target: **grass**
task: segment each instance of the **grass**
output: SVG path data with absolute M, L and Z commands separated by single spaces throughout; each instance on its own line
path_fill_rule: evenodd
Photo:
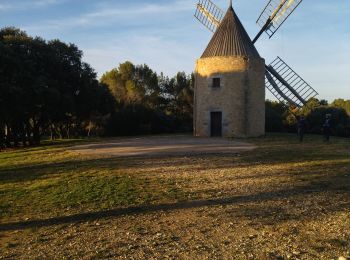
M 248 140 L 258 146 L 256 150 L 238 155 L 179 156 L 160 158 L 122 158 L 78 155 L 66 148 L 81 141 L 47 143 L 42 147 L 29 148 L 0 152 L 0 222 L 5 223 L 44 219 L 136 206 L 184 203 L 194 201 L 222 200 L 221 205 L 230 205 L 230 201 L 238 199 L 237 208 L 222 212 L 222 217 L 233 214 L 231 210 L 235 212 L 235 219 L 242 219 L 266 226 L 293 221 L 298 225 L 304 221 L 317 221 L 320 216 L 327 215 L 334 217 L 350 209 L 350 139 L 333 138 L 330 143 L 323 143 L 321 136 L 307 136 L 304 143 L 299 143 L 294 135 L 282 134 L 270 134 L 266 138 Z M 347 238 L 331 237 L 321 243 L 316 238 L 310 242 L 313 246 L 315 254 L 323 254 L 328 251 L 326 244 L 339 249 L 348 247 L 349 243 Z M 146 228 L 140 223 L 132 229 L 142 236 Z M 8 248 L 16 247 L 19 242 L 5 240 Z M 280 233 L 290 234 L 290 229 L 285 227 Z M 211 213 L 210 218 L 215 218 L 217 213 Z
M 73 142 L 56 143 L 45 146 L 5 152 L 0 154 L 0 213 L 1 221 L 14 221 L 26 219 L 35 219 L 43 217 L 53 217 L 85 211 L 101 210 L 105 209 L 150 203 L 156 203 L 165 199 L 170 201 L 180 199 L 184 196 L 183 192 L 177 188 L 173 180 L 169 179 L 164 180 L 155 176 L 149 178 L 143 174 L 138 174 L 138 170 L 133 166 L 127 170 L 134 163 L 132 159 L 99 158 L 79 156 L 73 152 L 67 151 L 66 147 L 70 146 Z
M 139 158 L 98 158 L 90 156 L 79 156 L 65 148 L 77 142 L 57 142 L 40 147 L 30 148 L 0 153 L 0 216 L 2 221 L 9 221 L 57 216 L 85 211 L 92 211 L 143 204 L 181 201 L 191 199 L 205 198 L 209 194 L 214 197 L 221 192 L 213 187 L 209 187 L 210 183 L 217 185 L 213 180 L 204 176 L 188 174 L 192 167 L 199 170 L 210 161 L 212 166 L 216 165 L 220 168 L 225 168 L 225 164 L 230 164 L 233 160 L 236 164 L 230 169 L 243 173 L 247 170 L 248 164 L 251 171 L 261 172 L 274 166 L 277 181 L 282 174 L 287 173 L 289 177 L 288 181 L 319 182 L 323 179 L 328 182 L 329 173 L 338 179 L 349 170 L 350 160 L 349 139 L 333 139 L 331 144 L 324 144 L 319 136 L 309 136 L 305 143 L 301 144 L 291 135 L 278 135 L 274 134 L 264 139 L 251 139 L 260 146 L 256 151 L 232 158 L 232 156 L 218 156 L 195 157 L 190 164 L 188 158 L 175 157 L 163 159 L 164 166 L 152 167 L 153 159 L 149 159 L 148 163 Z M 179 173 L 185 173 L 185 176 L 179 176 Z

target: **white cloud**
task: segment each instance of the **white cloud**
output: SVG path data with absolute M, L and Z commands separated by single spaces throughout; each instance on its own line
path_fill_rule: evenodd
M 104 5 L 100 8 L 94 11 L 82 14 L 78 16 L 70 17 L 65 17 L 57 19 L 48 20 L 37 25 L 26 26 L 26 28 L 30 30 L 39 31 L 56 29 L 61 30 L 71 29 L 79 27 L 95 26 L 99 26 L 107 24 L 117 20 L 130 21 L 137 17 L 139 20 L 142 16 L 146 16 L 151 19 L 155 16 L 165 15 L 185 11 L 191 10 L 195 7 L 191 1 L 179 0 L 164 4 L 151 4 L 147 3 L 134 5 L 130 5 L 126 8 L 122 6 L 117 6 L 114 4 Z M 43 2 L 58 1 L 56 0 L 40 0 Z
M 203 51 L 211 36 L 209 32 L 194 20 L 193 14 L 197 0 L 142 1 L 138 0 L 126 1 L 119 0 L 99 1 L 93 1 L 79 0 L 86 3 L 81 10 L 73 11 L 69 17 L 63 12 L 48 20 L 38 19 L 24 25 L 17 25 L 32 35 L 38 35 L 48 38 L 59 38 L 64 41 L 76 43 L 83 50 L 85 55 L 84 59 L 94 67 L 99 74 L 116 67 L 119 63 L 129 60 L 136 64 L 146 63 L 153 69 L 171 76 L 178 71 L 184 70 L 189 73 L 193 71 L 195 61 Z M 260 53 L 265 59 L 267 63 L 271 62 L 277 55 L 281 57 L 320 93 L 320 97 L 330 99 L 341 96 L 345 98 L 350 98 L 348 88 L 350 84 L 348 73 L 350 54 L 347 44 L 350 38 L 348 22 L 346 18 L 350 13 L 348 0 L 338 0 L 337 4 L 331 3 L 327 0 L 319 0 L 316 4 L 311 1 L 305 1 L 283 26 L 272 40 L 264 35 L 259 41 L 257 46 Z M 255 0 L 253 4 L 247 1 L 233 1 L 236 11 L 252 37 L 259 30 L 254 21 L 266 2 L 261 0 Z M 67 1 L 67 9 L 73 0 L 35 0 L 34 5 L 37 9 L 47 5 L 58 4 Z M 19 2 L 14 0 L 0 1 L 0 12 L 10 4 Z M 224 9 L 228 2 L 227 0 L 214 0 L 218 5 Z
M 93 65 L 98 72 L 100 77 L 105 72 L 113 68 L 118 66 L 118 64 L 128 60 L 136 64 L 141 64 L 146 63 L 153 69 L 159 73 L 163 72 L 167 75 L 171 76 L 178 71 L 185 71 L 188 73 L 192 72 L 194 68 L 197 50 L 197 46 L 189 44 L 185 42 L 182 43 L 177 41 L 167 40 L 162 37 L 154 36 L 138 36 L 129 37 L 128 42 L 122 39 L 103 44 L 97 44 L 93 47 L 89 46 L 82 46 L 84 53 L 84 60 Z
M 171 13 L 193 9 L 193 4 L 189 1 L 175 1 L 168 4 L 146 4 L 134 6 L 130 6 L 126 9 L 113 7 L 114 6 L 109 6 L 95 12 L 89 13 L 83 16 L 88 19 L 104 17 L 103 18 L 109 17 L 113 17 L 117 15 L 121 16 L 126 17 L 133 15 L 141 15 L 160 14 Z
M 0 12 L 2 10 L 6 10 L 10 8 L 12 6 L 5 4 L 0 4 Z
M 61 1 L 57 0 L 36 0 L 31 3 L 37 6 L 45 6 L 59 3 Z
M 14 0 L 10 1 L 12 2 L 8 1 L 6 3 L 0 4 L 0 11 L 3 10 L 19 11 L 23 10 L 36 8 L 40 8 L 56 4 L 66 1 L 64 0 L 37 0 L 23 1 L 25 0 L 19 1 L 12 1 Z

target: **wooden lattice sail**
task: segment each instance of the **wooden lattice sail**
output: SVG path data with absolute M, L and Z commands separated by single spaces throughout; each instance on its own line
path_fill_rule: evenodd
M 313 88 L 278 56 L 272 63 L 266 66 L 265 77 L 265 84 L 267 89 L 281 102 L 286 105 L 299 108 L 305 105 L 309 99 L 318 95 L 317 91 Z M 267 4 L 258 18 L 257 23 L 261 29 L 252 42 L 255 43 L 264 32 L 271 38 L 301 3 L 303 0 L 268 0 Z M 215 33 L 220 30 L 220 26 L 224 17 L 224 12 L 210 0 L 200 0 L 197 5 L 195 16 L 206 28 Z M 239 42 L 234 43 L 232 48 L 222 39 L 217 39 L 214 33 L 213 41 L 215 40 L 215 44 L 209 44 L 202 57 L 224 50 L 225 55 L 231 51 L 233 56 L 236 53 L 231 50 L 242 50 L 241 46 L 247 46 Z M 249 35 L 245 39 L 250 41 Z M 230 0 L 230 6 L 233 4 Z

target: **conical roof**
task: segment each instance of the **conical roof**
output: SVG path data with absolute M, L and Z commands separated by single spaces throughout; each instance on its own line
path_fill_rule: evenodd
M 214 57 L 219 56 L 237 56 L 256 57 L 260 57 L 260 56 L 250 38 L 239 19 L 233 9 L 231 5 L 218 28 L 214 34 L 206 49 L 201 57 L 202 58 Z

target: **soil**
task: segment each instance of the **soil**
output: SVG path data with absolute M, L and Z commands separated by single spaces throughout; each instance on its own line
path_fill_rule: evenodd
M 133 205 L 102 210 L 73 213 L 68 209 L 64 215 L 49 218 L 27 219 L 21 222 L 5 223 L 0 224 L 0 238 L 1 242 L 0 259 L 281 259 L 345 259 L 350 257 L 350 153 L 348 140 L 325 144 L 320 141 L 304 144 L 287 140 L 279 140 L 257 141 L 259 148 L 249 151 L 234 150 L 238 147 L 253 149 L 254 146 L 240 143 L 228 144 L 235 152 L 231 154 L 176 155 L 159 157 L 159 153 L 164 153 L 163 149 L 178 150 L 189 144 L 187 139 L 165 141 L 157 136 L 158 140 L 124 139 L 107 143 L 76 146 L 71 149 L 79 152 L 96 153 L 106 156 L 107 151 L 112 160 L 116 160 L 117 169 L 152 182 L 159 182 L 171 179 L 178 190 L 182 191 L 187 198 L 153 202 L 149 204 Z M 112 159 L 119 157 L 122 148 L 126 154 L 139 156 L 156 143 L 156 157 L 128 157 L 124 160 Z M 224 149 L 226 140 L 221 142 L 197 139 L 205 149 L 209 147 Z M 139 148 L 140 140 L 144 144 Z
M 81 154 L 96 155 L 110 155 L 122 157 L 135 156 L 142 156 L 177 155 L 211 154 L 220 154 L 236 153 L 253 150 L 256 146 L 246 142 L 220 138 L 196 138 L 184 135 L 179 135 L 177 136 L 155 136 L 123 138 L 115 139 L 97 143 L 84 145 L 78 145 L 71 148 L 71 150 Z

